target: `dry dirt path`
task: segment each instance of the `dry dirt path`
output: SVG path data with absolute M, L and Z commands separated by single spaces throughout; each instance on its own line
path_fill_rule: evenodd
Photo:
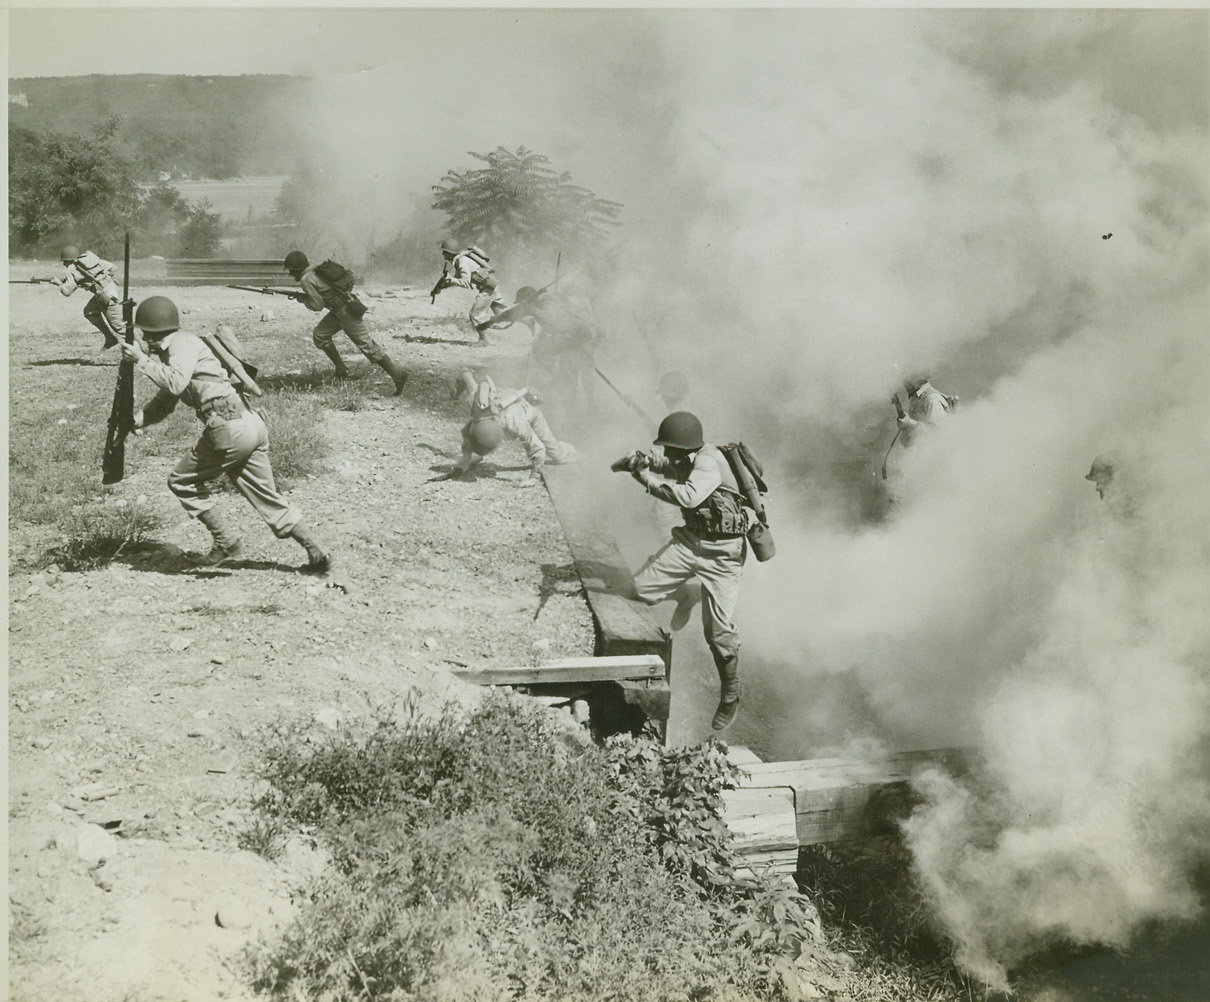
M 542 487 L 523 486 L 524 457 L 514 444 L 502 449 L 498 464 L 471 482 L 427 483 L 456 450 L 461 411 L 448 397 L 448 379 L 466 363 L 507 368 L 524 354 L 524 337 L 505 337 L 493 348 L 471 348 L 449 314 L 416 294 L 379 302 L 371 315 L 387 348 L 414 373 L 403 398 L 387 397 L 387 378 L 358 359 L 366 393 L 362 410 L 325 412 L 325 431 L 332 447 L 327 470 L 293 485 L 291 494 L 338 563 L 327 581 L 297 575 L 301 549 L 273 538 L 239 496 L 225 492 L 219 501 L 246 538 L 244 560 L 217 569 L 189 570 L 178 553 L 207 543 L 202 528 L 186 519 L 164 485 L 175 454 L 159 450 L 151 433 L 128 448 L 129 476 L 105 502 L 142 497 L 164 518 L 153 542 L 96 571 L 10 574 L 9 695 L 10 985 L 18 1002 L 205 1000 L 246 996 L 230 963 L 244 944 L 291 914 L 291 888 L 323 862 L 301 837 L 276 864 L 236 847 L 254 789 L 249 742 L 261 725 L 284 716 L 310 718 L 318 729 L 411 694 L 425 708 L 479 694 L 451 678 L 449 664 L 521 664 L 591 651 L 591 622 L 549 499 Z M 47 398 L 48 433 L 95 435 L 100 452 L 104 416 L 72 409 L 73 388 L 93 379 L 111 387 L 116 359 L 97 355 L 76 304 L 35 287 L 11 287 L 10 379 L 14 409 Z M 318 370 L 322 359 L 308 343 L 312 316 L 288 305 L 267 321 L 236 292 L 223 289 L 162 290 L 187 309 L 187 327 L 233 322 L 265 372 Z M 38 543 L 40 534 L 10 528 L 10 557 Z M 149 395 L 150 383 L 139 378 L 138 400 Z M 109 790 L 102 799 L 88 800 L 89 788 Z

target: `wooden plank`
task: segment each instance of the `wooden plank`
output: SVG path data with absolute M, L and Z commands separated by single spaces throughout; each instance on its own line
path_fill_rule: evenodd
M 475 669 L 454 669 L 454 674 L 465 681 L 481 685 L 515 685 L 596 681 L 615 681 L 654 678 L 663 679 L 666 671 L 664 661 L 657 655 L 644 654 L 633 656 L 590 657 L 566 659 L 538 666 L 529 666 Z
M 967 754 L 963 749 L 941 749 L 890 753 L 871 759 L 836 758 L 751 764 L 746 766 L 741 786 L 749 790 L 790 790 L 795 805 L 797 838 L 800 846 L 867 837 L 885 828 L 894 814 L 901 810 L 910 796 L 910 778 L 921 769 L 936 765 L 959 773 L 966 768 Z
M 596 629 L 596 653 L 600 655 L 656 653 L 671 667 L 671 636 L 655 624 L 644 605 L 633 598 L 632 577 L 613 538 L 604 527 L 608 522 L 587 476 L 575 466 L 549 467 L 544 470 L 544 480 L 584 587 Z
M 792 872 L 796 869 L 799 844 L 793 792 L 788 789 L 740 789 L 722 792 L 723 809 L 722 816 L 732 834 L 732 848 L 739 855 L 747 868 L 756 871 L 769 867 L 778 872 Z

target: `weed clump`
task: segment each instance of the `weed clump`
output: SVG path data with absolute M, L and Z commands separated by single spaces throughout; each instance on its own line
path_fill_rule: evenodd
M 493 695 L 469 716 L 448 708 L 435 717 L 421 717 L 409 703 L 391 720 L 383 713 L 359 734 L 345 728 L 317 739 L 302 726 L 283 724 L 264 735 L 262 775 L 270 784 L 257 807 L 285 827 L 307 831 L 332 854 L 332 872 L 307 890 L 305 908 L 276 942 L 259 944 L 248 956 L 254 986 L 275 998 L 473 1000 L 779 998 L 783 991 L 773 966 L 809 934 L 810 906 L 801 896 L 760 878 L 739 879 L 714 805 L 732 769 L 717 745 L 671 753 L 646 740 L 615 740 L 609 747 L 569 746 L 559 724 L 516 697 Z

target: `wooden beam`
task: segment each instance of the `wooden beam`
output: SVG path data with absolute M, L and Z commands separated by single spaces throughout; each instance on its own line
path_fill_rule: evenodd
M 630 656 L 586 657 L 564 659 L 537 666 L 531 666 L 471 669 L 454 669 L 454 674 L 466 681 L 480 685 L 520 685 L 549 683 L 596 682 L 665 678 L 666 667 L 661 657 L 652 654 Z
M 595 653 L 603 656 L 650 653 L 659 655 L 671 669 L 671 636 L 655 624 L 644 605 L 633 597 L 632 577 L 611 534 L 605 528 L 608 512 L 602 511 L 599 494 L 593 491 L 590 478 L 575 466 L 547 467 L 544 471 L 544 480 L 586 593 L 596 630 Z

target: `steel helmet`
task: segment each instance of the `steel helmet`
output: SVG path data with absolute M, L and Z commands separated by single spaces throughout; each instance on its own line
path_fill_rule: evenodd
M 656 394 L 662 397 L 668 396 L 678 398 L 684 397 L 689 392 L 689 382 L 684 373 L 678 370 L 674 370 L 664 373 L 660 378 Z
M 157 333 L 173 331 L 179 329 L 180 325 L 178 309 L 171 299 L 163 296 L 152 296 L 140 302 L 135 310 L 134 323 L 140 330 L 149 333 Z
M 699 419 L 692 413 L 685 411 L 678 411 L 670 414 L 661 421 L 654 444 L 689 451 L 700 449 L 704 443 L 702 426 Z
M 1110 476 L 1114 473 L 1114 461 L 1109 457 L 1103 454 L 1095 457 L 1090 468 L 1089 473 L 1085 476 L 1085 480 L 1094 481 Z
M 525 286 L 518 289 L 515 297 L 518 302 L 528 303 L 535 302 L 539 296 L 538 290 L 534 287 L 529 286 Z
M 74 245 L 67 245 L 61 250 L 60 260 L 66 262 L 73 261 L 80 257 L 80 249 Z
M 495 450 L 504 441 L 504 431 L 499 422 L 493 417 L 482 417 L 471 420 L 463 429 L 463 439 L 474 453 L 480 456 L 485 456 Z
M 462 249 L 459 241 L 451 237 L 447 237 L 441 243 L 441 249 L 443 253 L 457 254 Z
M 287 254 L 284 260 L 284 269 L 290 273 L 302 271 L 308 267 L 309 261 L 305 253 L 297 250 L 293 250 Z
M 481 274 L 476 280 L 480 287 L 485 291 L 493 291 L 498 287 L 498 283 L 495 277 L 490 274 Z

